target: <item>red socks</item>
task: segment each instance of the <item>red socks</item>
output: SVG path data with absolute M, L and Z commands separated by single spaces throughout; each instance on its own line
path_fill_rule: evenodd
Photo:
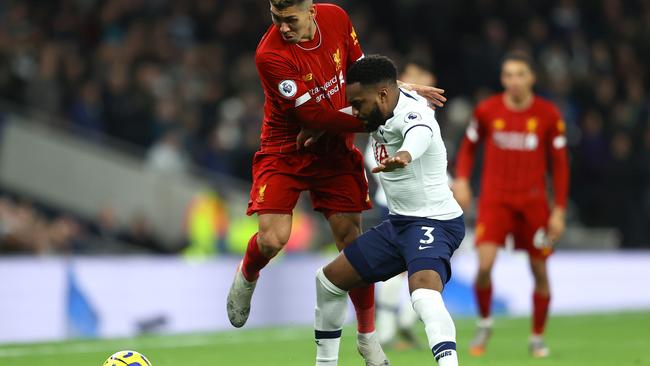
M 370 285 L 362 288 L 357 288 L 350 291 L 349 295 L 354 305 L 356 313 L 359 333 L 369 333 L 375 331 L 374 285 Z M 271 259 L 266 257 L 261 253 L 257 244 L 257 233 L 250 239 L 242 264 L 242 273 L 246 280 L 253 283 L 259 276 L 260 270 L 266 266 Z
M 359 333 L 369 333 L 375 331 L 374 283 L 366 287 L 356 288 L 349 292 L 349 296 L 355 308 L 358 326 L 357 328 Z
M 533 326 L 532 333 L 535 335 L 539 335 L 543 334 L 548 314 L 548 310 L 550 302 L 550 295 L 545 295 L 535 292 L 533 294 Z
M 250 238 L 248 245 L 242 264 L 242 273 L 245 279 L 250 282 L 257 280 L 260 270 L 266 266 L 271 259 L 264 256 L 260 251 L 258 246 L 257 241 L 258 234 L 256 233 Z
M 491 312 L 492 290 L 492 286 L 490 285 L 484 288 L 480 288 L 476 286 L 474 287 L 475 293 L 476 298 L 481 318 L 486 318 L 490 317 Z

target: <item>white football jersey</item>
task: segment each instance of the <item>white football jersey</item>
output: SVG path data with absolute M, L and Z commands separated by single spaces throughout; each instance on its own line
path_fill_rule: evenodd
M 428 106 L 426 99 L 413 92 L 400 89 L 399 99 L 392 118 L 388 119 L 385 124 L 372 133 L 374 157 L 377 163 L 401 150 L 406 136 L 413 133 L 431 138 L 422 139 L 429 145 L 421 156 L 416 158 L 403 169 L 397 169 L 391 172 L 383 172 L 379 173 L 381 184 L 387 196 L 389 212 L 393 214 L 429 218 L 439 220 L 448 220 L 458 217 L 462 214 L 462 210 L 454 198 L 448 185 L 447 166 L 447 153 L 434 112 Z

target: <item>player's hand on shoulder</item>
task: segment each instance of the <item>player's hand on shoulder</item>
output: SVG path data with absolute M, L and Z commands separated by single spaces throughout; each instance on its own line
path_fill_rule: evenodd
M 430 86 L 400 82 L 400 87 L 408 90 L 412 90 L 416 92 L 427 100 L 429 104 L 430 108 L 434 109 L 434 110 L 438 107 L 443 107 L 447 100 L 444 96 L 445 91 L 446 90 Z
M 301 129 L 297 136 L 296 140 L 297 148 L 302 149 L 303 147 L 307 148 L 315 144 L 318 139 L 319 139 L 326 131 L 301 128 Z
M 372 173 L 386 172 L 390 172 L 400 168 L 404 168 L 410 163 L 411 159 L 410 154 L 406 151 L 399 151 L 393 156 L 385 158 L 374 168 L 372 169 Z

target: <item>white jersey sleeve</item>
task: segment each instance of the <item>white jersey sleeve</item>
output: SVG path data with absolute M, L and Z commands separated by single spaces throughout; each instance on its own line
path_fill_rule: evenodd
M 409 152 L 412 161 L 421 157 L 431 144 L 433 135 L 432 128 L 425 124 L 418 124 L 408 129 L 405 134 L 403 143 L 397 152 L 404 151 Z

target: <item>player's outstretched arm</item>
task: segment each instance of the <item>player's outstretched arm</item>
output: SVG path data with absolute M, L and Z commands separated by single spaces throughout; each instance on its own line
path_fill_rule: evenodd
M 398 151 L 394 156 L 388 157 L 382 160 L 376 167 L 372 169 L 372 173 L 386 172 L 390 172 L 401 168 L 405 168 L 412 160 L 410 153 L 407 151 Z
M 296 121 L 304 128 L 314 130 L 322 130 L 328 132 L 338 133 L 343 132 L 367 132 L 365 122 L 353 116 L 343 112 L 324 108 L 319 105 L 315 101 L 311 99 L 292 110 L 292 114 Z
M 399 87 L 409 90 L 413 90 L 423 97 L 429 102 L 429 106 L 433 109 L 444 106 L 444 104 L 447 100 L 443 95 L 446 91 L 443 89 L 423 85 L 407 83 L 397 80 Z

